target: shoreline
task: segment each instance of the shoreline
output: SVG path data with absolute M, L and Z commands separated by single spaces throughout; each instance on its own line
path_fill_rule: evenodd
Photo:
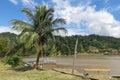
M 82 71 L 83 68 L 107 68 L 111 69 L 111 73 L 109 74 L 114 75 L 120 75 L 120 70 L 119 72 L 120 65 L 118 65 L 120 61 L 120 56 L 116 56 L 115 54 L 115 56 L 111 56 L 105 55 L 106 56 L 102 55 L 93 55 L 95 56 L 91 55 L 81 55 L 83 56 L 79 55 L 78 54 L 76 61 L 76 66 L 78 70 Z M 58 56 L 54 57 L 46 57 L 43 59 L 50 60 L 55 60 L 56 62 L 56 64 L 61 65 L 69 66 L 72 67 L 73 57 L 74 56 Z M 36 60 L 36 58 L 26 58 L 23 60 L 27 61 Z

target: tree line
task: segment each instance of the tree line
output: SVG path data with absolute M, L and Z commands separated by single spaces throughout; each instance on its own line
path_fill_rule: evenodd
M 79 35 L 71 36 L 67 36 L 63 37 L 59 36 L 55 36 L 55 40 L 54 44 L 50 42 L 50 44 L 46 46 L 45 51 L 45 56 L 53 56 L 66 55 L 70 55 L 74 54 L 74 50 L 76 38 L 78 38 L 78 45 L 77 52 L 79 53 L 83 53 L 85 52 L 90 53 L 90 49 L 99 49 L 99 53 L 111 52 L 113 50 L 117 50 L 119 53 L 120 49 L 120 38 L 116 38 L 107 36 L 102 36 L 96 35 L 92 34 L 94 35 L 83 36 Z M 0 33 L 0 57 L 3 57 L 10 54 L 10 55 L 13 54 L 17 53 L 18 54 L 22 56 L 27 56 L 36 54 L 36 50 L 33 48 L 25 48 L 25 47 L 21 45 L 22 46 L 16 46 L 19 44 L 18 35 L 12 33 L 8 33 L 8 32 L 6 33 Z M 14 47 L 14 52 L 13 50 L 11 54 L 10 51 L 12 49 L 13 49 Z
M 58 37 L 56 39 L 58 47 L 58 50 L 60 50 L 63 56 L 64 55 L 69 55 L 74 54 L 74 50 L 75 44 L 76 39 L 78 38 L 78 44 L 77 48 L 78 47 L 77 49 L 78 53 L 85 53 L 83 52 L 88 53 L 98 53 L 102 54 L 107 53 L 111 54 L 113 50 L 116 50 L 119 54 L 120 48 L 120 38 L 116 38 L 107 36 L 103 36 L 92 34 L 91 35 L 85 36 L 77 35 L 73 36 L 69 36 L 63 37 L 63 40 Z M 65 44 L 66 46 L 60 44 L 59 42 L 61 42 Z M 96 50 L 98 50 L 97 52 L 93 52 Z

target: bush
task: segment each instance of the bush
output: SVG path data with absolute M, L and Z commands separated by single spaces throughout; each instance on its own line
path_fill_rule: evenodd
M 22 65 L 22 62 L 20 57 L 16 55 L 12 55 L 14 56 L 6 56 L 3 61 L 7 64 L 12 65 L 10 66 L 14 67 Z

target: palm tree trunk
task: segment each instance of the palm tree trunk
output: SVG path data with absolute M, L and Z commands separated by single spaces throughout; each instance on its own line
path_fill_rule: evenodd
M 37 55 L 36 64 L 35 65 L 35 69 L 39 69 L 39 60 L 41 53 L 41 49 Z
M 41 42 L 39 48 L 40 49 L 37 55 L 35 67 L 35 69 L 39 69 L 39 60 L 40 58 L 43 54 L 43 46 Z

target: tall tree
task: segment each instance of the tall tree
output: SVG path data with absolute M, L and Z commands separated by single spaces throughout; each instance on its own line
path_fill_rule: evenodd
M 59 32 L 59 30 L 62 30 L 66 32 L 66 29 L 64 28 L 60 28 L 56 27 L 57 23 L 58 25 L 61 24 L 66 24 L 66 23 L 65 19 L 61 18 L 56 18 L 55 20 L 54 15 L 54 9 L 52 8 L 48 8 L 45 6 L 35 6 L 35 7 L 34 11 L 33 11 L 28 8 L 26 8 L 22 9 L 22 12 L 26 14 L 28 17 L 30 21 L 28 22 L 16 19 L 11 20 L 11 22 L 14 26 L 13 25 L 13 29 L 17 30 L 21 30 L 22 31 L 20 35 L 20 39 L 21 43 L 23 43 L 26 45 L 24 46 L 28 48 L 35 47 L 37 49 L 37 53 L 36 64 L 35 68 L 38 69 L 39 57 L 44 54 L 44 45 L 47 45 L 50 40 L 54 40 L 54 35 L 53 33 L 54 31 Z

